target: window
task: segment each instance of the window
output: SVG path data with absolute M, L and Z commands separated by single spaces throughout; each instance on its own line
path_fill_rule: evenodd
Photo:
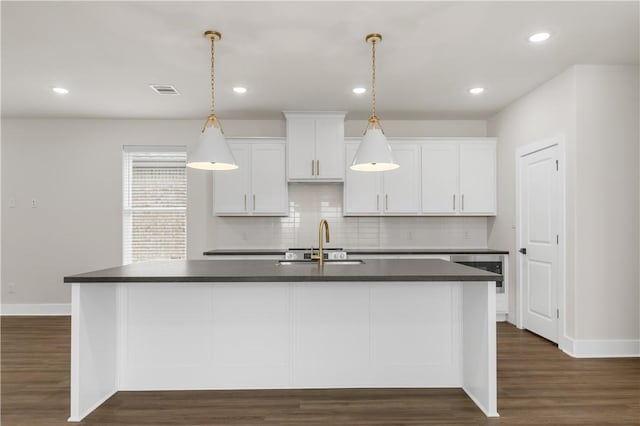
M 186 216 L 187 194 L 186 165 L 186 151 L 184 147 L 146 147 L 124 146 L 123 181 L 123 264 L 151 260 L 186 259 Z

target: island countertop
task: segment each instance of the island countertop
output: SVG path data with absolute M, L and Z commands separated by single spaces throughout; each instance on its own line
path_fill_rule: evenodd
M 301 282 L 372 281 L 473 281 L 483 282 L 492 281 L 498 282 L 503 280 L 502 275 L 438 259 L 371 259 L 359 265 L 344 265 L 327 263 L 321 268 L 315 263 L 288 265 L 280 265 L 274 260 L 205 260 L 159 261 L 146 262 L 121 266 L 64 277 L 64 283 L 136 283 L 170 282 L 187 283 L 210 282 Z
M 507 250 L 500 250 L 485 248 L 442 248 L 438 249 L 434 248 L 427 249 L 415 248 L 343 248 L 350 255 L 455 255 L 459 254 L 498 255 L 510 254 Z M 288 249 L 214 249 L 203 252 L 204 256 L 250 256 L 261 255 L 284 256 Z

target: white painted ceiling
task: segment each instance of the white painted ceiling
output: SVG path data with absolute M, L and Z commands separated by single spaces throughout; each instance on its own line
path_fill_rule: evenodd
M 369 112 L 370 94 L 356 96 L 350 91 L 355 86 L 370 86 L 370 49 L 363 39 L 368 32 L 381 32 L 384 38 L 378 50 L 378 113 L 384 119 L 485 118 L 575 63 L 637 64 L 639 59 L 639 3 L 631 2 L 275 2 L 2 2 L 2 112 L 5 117 L 195 118 L 204 118 L 209 112 L 209 46 L 201 32 L 211 28 L 222 32 L 223 40 L 216 45 L 216 111 L 221 118 L 282 118 L 281 110 L 348 110 L 351 118 L 365 118 Z M 175 84 L 181 96 L 159 96 L 147 86 L 152 83 Z M 553 33 L 550 40 L 537 46 L 526 41 L 529 34 L 543 30 Z M 53 86 L 67 87 L 71 93 L 63 97 L 50 93 Z M 487 89 L 481 96 L 470 96 L 468 88 L 481 85 Z M 250 91 L 238 96 L 231 88 L 243 84 Z

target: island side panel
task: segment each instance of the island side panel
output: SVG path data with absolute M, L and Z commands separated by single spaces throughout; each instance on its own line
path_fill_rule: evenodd
M 355 283 L 301 283 L 294 287 L 294 309 L 293 386 L 303 388 L 326 387 L 461 387 L 461 287 L 459 282 L 359 282 Z
M 69 421 L 74 422 L 80 421 L 117 391 L 117 288 L 118 284 L 84 284 L 72 283 L 72 290 L 71 369 L 71 404 Z
M 121 334 L 123 339 L 120 390 L 196 389 L 245 389 L 341 387 L 462 387 L 461 282 L 348 282 L 248 283 L 149 283 L 127 284 L 122 303 Z
M 497 393 L 496 332 L 495 309 L 496 303 L 495 282 L 484 283 L 466 282 L 463 285 L 463 301 L 462 305 L 463 313 L 463 388 L 468 395 L 485 414 L 490 417 L 497 417 Z
M 120 390 L 219 389 L 254 389 L 285 388 L 289 386 L 290 342 L 290 283 L 248 283 L 128 283 L 122 301 L 123 309 L 122 326 L 123 348 Z

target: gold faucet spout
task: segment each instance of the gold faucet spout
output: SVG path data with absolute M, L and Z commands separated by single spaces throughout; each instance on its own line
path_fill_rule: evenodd
M 327 243 L 330 242 L 330 231 L 328 221 L 322 218 L 319 225 L 318 238 L 319 239 L 318 246 L 319 250 L 317 256 L 311 255 L 312 259 L 318 259 L 318 265 L 322 267 L 324 263 L 323 242 L 323 227 L 325 232 L 325 239 Z

